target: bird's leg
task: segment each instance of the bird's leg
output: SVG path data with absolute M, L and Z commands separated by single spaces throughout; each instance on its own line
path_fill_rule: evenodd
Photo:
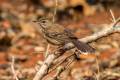
M 74 55 L 75 53 L 75 58 L 78 60 L 80 60 L 80 54 L 81 54 L 79 50 L 77 49 L 75 49 Z

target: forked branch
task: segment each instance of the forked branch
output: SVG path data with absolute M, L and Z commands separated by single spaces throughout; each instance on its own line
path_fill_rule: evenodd
M 36 74 L 33 80 L 41 80 L 47 73 L 47 72 L 49 69 L 53 61 L 67 51 L 75 47 L 74 46 L 74 45 L 70 43 L 67 44 L 62 48 L 59 49 L 54 52 L 53 53 L 53 54 L 48 55 L 48 56 L 44 62 L 39 70 Z M 114 21 L 113 23 L 109 25 L 105 25 L 104 27 L 106 27 L 104 29 L 98 32 L 84 38 L 78 40 L 85 42 L 85 43 L 89 43 L 94 41 L 100 38 L 108 35 L 115 32 L 120 32 L 120 25 L 116 25 L 120 22 L 120 18 L 119 17 L 116 21 L 115 19 L 115 23 Z

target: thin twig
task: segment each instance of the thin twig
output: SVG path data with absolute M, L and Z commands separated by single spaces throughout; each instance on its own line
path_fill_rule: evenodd
M 48 42 L 47 48 L 45 54 L 45 58 L 49 55 L 49 51 L 50 45 Z
M 58 0 L 55 0 L 55 6 L 53 14 L 53 24 L 55 21 L 55 17 L 57 12 L 58 6 Z
M 100 76 L 100 70 L 99 63 L 98 54 L 96 54 L 96 61 L 97 71 L 97 75 L 96 76 L 97 80 L 99 80 Z
M 112 17 L 112 21 L 115 22 L 116 22 L 116 20 L 113 12 L 110 8 L 110 12 Z
M 19 80 L 15 71 L 14 64 L 15 60 L 14 56 L 12 56 L 11 69 L 12 72 L 16 80 Z
M 117 27 L 116 26 L 120 21 L 120 17 L 117 19 L 116 20 L 113 24 L 113 27 Z
M 85 42 L 85 43 L 89 43 L 94 41 L 100 38 L 107 36 L 112 33 L 116 32 L 120 32 L 120 30 L 115 28 L 118 23 L 120 22 L 120 18 L 119 18 L 116 20 L 117 21 L 109 25 L 105 25 L 104 27 L 106 27 L 104 29 L 91 35 L 84 38 L 78 40 Z

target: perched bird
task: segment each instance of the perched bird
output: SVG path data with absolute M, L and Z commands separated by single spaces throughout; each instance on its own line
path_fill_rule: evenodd
M 53 21 L 47 18 L 43 17 L 41 18 L 37 19 L 39 20 L 33 21 L 33 22 L 37 23 L 39 25 L 38 28 L 39 29 L 40 29 L 42 34 L 46 40 L 50 43 L 54 45 L 62 46 L 68 43 L 72 43 L 79 51 L 80 49 L 80 52 L 87 53 L 85 52 L 89 53 L 90 51 L 90 53 L 95 51 L 94 48 L 93 48 L 87 44 L 80 41 L 79 41 L 77 37 L 72 34 L 71 30 L 68 29 L 63 27 L 63 26 L 60 25 L 52 22 Z

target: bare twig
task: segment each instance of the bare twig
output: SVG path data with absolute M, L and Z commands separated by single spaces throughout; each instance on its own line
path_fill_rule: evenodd
M 12 60 L 11 67 L 12 72 L 16 80 L 19 80 L 15 71 L 14 64 L 15 60 L 14 56 L 12 56 Z
M 120 17 L 117 19 L 116 20 L 113 24 L 113 27 L 117 27 L 116 26 L 120 21 Z M 117 29 L 116 31 L 118 31 Z
M 112 21 L 115 22 L 116 22 L 116 20 L 113 12 L 110 8 L 110 12 L 112 17 Z
M 72 49 L 73 47 L 74 49 L 74 45 L 70 43 L 67 44 L 63 47 L 65 48 L 59 49 L 52 54 L 51 54 L 48 56 L 39 70 L 36 74 L 33 80 L 41 80 L 45 75 L 45 73 L 46 75 L 49 68 L 53 61 L 64 53 L 68 50 Z M 120 29 L 116 28 L 115 26 L 116 26 L 119 21 L 120 23 L 120 18 L 116 20 L 117 21 L 109 25 L 105 25 L 107 26 L 101 31 L 93 34 L 93 35 L 85 37 L 86 38 L 79 39 L 79 40 L 84 42 L 87 43 L 92 42 L 100 38 L 108 35 L 115 32 L 120 32 Z
M 97 53 L 96 56 L 96 60 L 97 72 L 96 79 L 99 80 L 100 78 L 100 72 L 99 59 Z
M 116 32 L 120 32 L 120 26 L 115 26 L 120 22 L 120 18 L 119 18 L 116 20 L 117 21 L 109 25 L 105 25 L 104 27 L 106 27 L 104 29 L 98 32 L 93 34 L 93 35 L 85 37 L 86 38 L 79 39 L 79 40 L 84 42 L 87 43 L 92 42 L 98 39 L 106 36 L 112 33 Z
M 55 17 L 57 12 L 58 4 L 58 0 L 55 0 L 55 6 L 53 16 L 53 23 L 55 21 Z
M 52 79 L 53 80 L 60 80 L 58 79 L 60 74 L 65 70 L 65 67 L 61 66 L 59 68 L 58 66 L 57 72 Z
M 48 44 L 47 47 L 45 54 L 45 59 L 49 54 L 49 52 L 50 44 Z

